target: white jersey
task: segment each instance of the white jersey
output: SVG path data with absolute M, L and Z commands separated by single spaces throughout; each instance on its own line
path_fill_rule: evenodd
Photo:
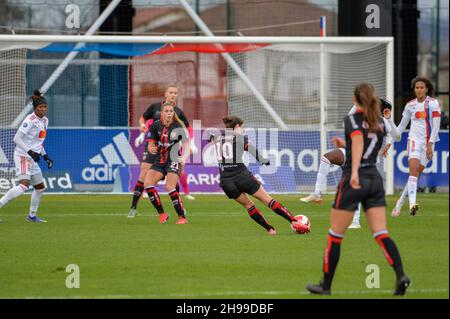
M 439 141 L 438 131 L 439 129 L 441 113 L 439 103 L 436 99 L 427 96 L 423 102 L 420 102 L 416 99 L 409 101 L 406 105 L 402 115 L 402 120 L 398 127 L 401 133 L 405 128 L 410 120 L 411 124 L 409 132 L 408 139 L 420 143 L 436 142 Z
M 26 117 L 19 128 L 19 131 L 24 134 L 23 139 L 22 139 L 27 149 L 23 149 L 20 145 L 16 145 L 15 152 L 19 155 L 23 155 L 29 157 L 27 153 L 28 150 L 31 150 L 37 153 L 41 153 L 43 147 L 43 143 L 45 139 L 48 126 L 48 118 L 46 117 L 40 118 L 33 112 Z

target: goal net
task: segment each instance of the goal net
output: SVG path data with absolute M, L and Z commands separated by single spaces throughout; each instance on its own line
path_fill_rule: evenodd
M 331 136 L 342 136 L 343 128 L 343 119 L 351 109 L 353 91 L 356 84 L 360 82 L 372 82 L 379 97 L 386 98 L 387 88 L 386 66 L 387 53 L 385 44 L 328 44 L 321 47 L 320 44 L 299 44 L 273 45 L 254 52 L 232 54 L 233 58 L 244 68 L 254 84 L 288 127 L 278 140 L 280 152 L 273 154 L 276 162 L 286 170 L 286 174 L 273 176 L 278 179 L 276 189 L 283 189 L 287 176 L 292 176 L 291 183 L 295 183 L 298 191 L 310 192 L 315 181 L 321 154 L 327 149 L 332 149 Z M 277 127 L 277 123 L 262 107 L 260 102 L 246 87 L 242 79 L 229 67 L 228 78 L 228 91 L 229 113 L 240 116 L 249 127 L 266 128 Z M 340 179 L 341 170 L 334 166 L 328 177 L 329 190 L 334 191 Z M 327 143 L 325 148 L 321 148 L 320 134 L 324 134 Z M 325 63 L 321 66 L 320 57 L 321 51 L 324 55 Z M 385 170 L 382 159 L 380 165 L 381 171 Z M 324 122 L 321 124 L 321 111 L 324 115 Z M 321 93 L 321 83 L 326 91 Z M 321 99 L 325 108 L 321 110 Z
M 166 85 L 176 84 L 179 90 L 178 103 L 194 127 L 195 142 L 200 151 L 192 156 L 186 169 L 192 192 L 220 192 L 213 150 L 206 141 L 206 131 L 211 128 L 224 129 L 221 120 L 225 115 L 236 115 L 243 119 L 248 137 L 273 163 L 268 167 L 262 167 L 250 157 L 244 159 L 269 192 L 288 193 L 313 191 L 321 154 L 334 147 L 329 143 L 332 136 L 343 134 L 342 120 L 352 106 L 351 100 L 354 86 L 361 81 L 372 82 L 379 96 L 392 100 L 392 68 L 389 48 L 390 38 L 357 39 L 295 38 L 260 38 L 256 37 L 214 38 L 198 42 L 199 37 L 132 37 L 109 36 L 107 43 L 103 36 L 84 37 L 87 41 L 78 54 L 55 76 L 55 71 L 74 47 L 74 43 L 67 43 L 67 37 L 43 36 L 39 41 L 19 36 L 0 36 L 1 101 L 0 192 L 4 192 L 14 184 L 13 137 L 21 121 L 32 109 L 24 107 L 34 88 L 43 88 L 50 106 L 48 115 L 50 126 L 45 148 L 56 159 L 53 171 L 42 169 L 49 191 L 129 192 L 136 181 L 144 145 L 135 146 L 134 141 L 139 133 L 137 128 L 139 117 L 150 104 L 163 101 Z M 335 166 L 328 177 L 328 192 L 334 192 L 342 172 Z M 384 168 L 387 173 L 387 188 L 389 188 L 389 168 Z M 49 77 L 55 80 L 47 86 Z

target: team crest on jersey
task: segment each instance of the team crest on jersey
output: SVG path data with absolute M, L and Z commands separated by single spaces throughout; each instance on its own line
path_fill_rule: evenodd
M 41 130 L 39 133 L 39 137 L 40 139 L 44 139 L 46 136 L 46 131 L 45 130 Z
M 416 119 L 424 119 L 428 116 L 427 115 L 425 111 L 417 111 L 419 112 L 415 112 L 415 115 Z
M 23 123 L 23 127 L 25 128 L 29 125 L 27 123 Z

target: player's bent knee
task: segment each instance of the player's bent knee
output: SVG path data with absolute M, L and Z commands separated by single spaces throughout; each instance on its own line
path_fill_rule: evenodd
M 168 192 L 172 192 L 170 191 L 176 190 L 176 184 L 174 185 L 170 185 L 166 184 L 166 191 Z

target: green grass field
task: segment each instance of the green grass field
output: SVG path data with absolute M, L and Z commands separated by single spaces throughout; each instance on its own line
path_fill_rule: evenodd
M 251 298 L 318 298 L 308 294 L 305 289 L 306 283 L 318 281 L 321 277 L 322 257 L 329 225 L 329 214 L 332 196 L 328 196 L 322 205 L 301 203 L 295 195 L 274 196 L 296 214 L 302 213 L 309 216 L 312 224 L 312 233 L 302 236 L 292 233 L 287 222 L 267 208 L 257 205 L 277 230 L 277 236 L 270 236 L 259 226 L 249 218 L 245 210 L 224 196 L 198 196 L 195 201 L 184 201 L 188 214 L 189 225 L 175 225 L 176 215 L 167 195 L 162 195 L 165 207 L 172 217 L 167 224 L 160 225 L 156 213 L 146 198 L 140 201 L 139 214 L 135 219 L 127 219 L 130 196 L 86 195 L 59 195 L 43 197 L 39 215 L 49 221 L 45 224 L 33 224 L 25 221 L 30 199 L 29 195 L 17 199 L 0 210 L 3 222 L 0 226 L 0 298 Z M 401 252 L 405 269 L 413 283 L 404 298 L 449 298 L 449 217 L 448 194 L 418 194 L 418 201 L 421 205 L 419 216 L 412 218 L 405 210 L 399 218 L 388 218 L 389 229 Z M 372 238 L 363 216 L 362 229 L 348 231 L 341 250 L 341 257 L 333 285 L 333 298 L 392 298 L 395 277 L 376 242 Z M 78 264 L 80 271 L 80 288 L 68 289 L 66 285 L 66 267 L 70 264 Z M 371 263 L 380 267 L 380 288 L 366 288 L 366 267 Z M 392 209 L 396 197 L 388 197 L 388 212 Z

